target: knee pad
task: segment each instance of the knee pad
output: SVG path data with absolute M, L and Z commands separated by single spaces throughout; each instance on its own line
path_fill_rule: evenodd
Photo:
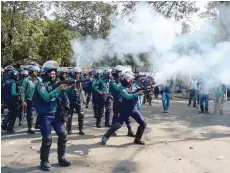
M 58 136 L 58 140 L 63 141 L 67 141 L 67 139 L 68 137 L 66 132 L 63 133 L 59 135 Z
M 42 139 L 42 143 L 43 143 L 48 146 L 50 146 L 52 143 L 52 136 L 50 135 L 46 136 L 43 136 Z
M 80 117 L 84 117 L 84 112 L 80 111 L 82 112 L 79 112 L 78 114 Z
M 147 123 L 144 119 L 143 124 L 140 125 L 143 126 L 145 128 L 147 125 Z

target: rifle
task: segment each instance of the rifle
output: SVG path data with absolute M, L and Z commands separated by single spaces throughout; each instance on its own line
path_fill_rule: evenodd
M 155 87 L 155 85 L 151 85 L 147 86 L 141 87 L 132 92 L 133 93 L 131 94 L 136 93 L 142 90 L 145 92 L 147 92 L 151 90 L 151 89 Z
M 70 81 L 68 80 L 60 81 L 57 83 L 57 87 L 58 86 L 62 84 L 72 85 L 73 84 L 77 84 L 81 82 L 86 82 L 91 80 L 89 79 L 78 79 L 80 80 L 75 80 Z
M 146 77 L 146 75 L 137 75 L 137 77 L 136 75 L 134 80 L 136 80 L 142 77 Z

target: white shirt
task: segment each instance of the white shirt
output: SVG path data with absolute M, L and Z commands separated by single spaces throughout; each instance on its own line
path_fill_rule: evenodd
M 197 90 L 198 89 L 197 86 L 197 81 L 195 80 L 191 80 L 190 83 L 190 89 L 192 90 L 193 89 Z
M 200 94 L 209 94 L 209 89 L 208 85 L 204 84 L 201 84 L 200 90 Z

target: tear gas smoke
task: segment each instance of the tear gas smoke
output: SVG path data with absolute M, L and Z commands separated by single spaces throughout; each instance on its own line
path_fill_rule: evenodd
M 137 5 L 135 10 L 125 18 L 117 18 L 112 21 L 113 27 L 107 39 L 98 39 L 94 40 L 89 37 L 83 42 L 76 40 L 72 41 L 72 47 L 75 54 L 80 55 L 86 60 L 95 61 L 100 59 L 105 55 L 112 57 L 116 54 L 122 60 L 125 55 L 129 54 L 133 55 L 138 64 L 141 64 L 139 59 L 137 58 L 140 53 L 148 52 L 149 56 L 149 60 L 153 67 L 156 68 L 155 81 L 159 84 L 164 84 L 167 80 L 171 78 L 175 79 L 178 75 L 187 76 L 195 76 L 206 81 L 212 87 L 216 85 L 219 82 L 230 85 L 230 31 L 230 18 L 226 17 L 230 15 L 230 7 L 223 6 L 219 8 L 219 18 L 212 21 L 205 22 L 199 31 L 191 33 L 180 35 L 180 31 L 179 24 L 162 16 L 146 3 L 142 2 Z

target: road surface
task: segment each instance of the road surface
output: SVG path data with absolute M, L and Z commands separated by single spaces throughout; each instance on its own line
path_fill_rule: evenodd
M 160 100 L 153 100 L 153 106 L 142 106 L 142 112 L 148 124 L 143 138 L 146 142 L 146 146 L 133 145 L 133 138 L 126 136 L 127 130 L 125 125 L 117 132 L 119 137 L 111 137 L 106 146 L 101 145 L 100 141 L 103 134 L 106 132 L 107 128 L 96 129 L 95 124 L 95 120 L 93 117 L 91 108 L 86 110 L 85 127 L 86 136 L 81 136 L 78 134 L 77 123 L 77 115 L 74 116 L 73 126 L 74 132 L 69 138 L 66 153 L 69 158 L 73 160 L 73 165 L 68 168 L 60 167 L 57 163 L 57 137 L 53 130 L 53 142 L 50 153 L 50 162 L 53 167 L 51 172 L 56 173 L 230 173 L 230 102 L 226 102 L 224 106 L 225 115 L 203 114 L 198 113 L 199 109 L 187 107 L 187 100 L 179 99 L 174 99 L 171 103 L 168 114 L 162 113 L 162 106 Z M 39 152 L 41 141 L 41 136 L 38 130 L 35 135 L 30 135 L 26 133 L 26 121 L 22 127 L 18 127 L 18 122 L 16 122 L 16 133 L 11 136 L 2 131 L 1 142 L 1 169 L 3 173 L 37 173 L 42 172 L 39 167 L 40 161 Z M 137 123 L 132 119 L 133 130 L 136 131 L 137 127 Z M 210 112 L 213 112 L 213 104 L 211 101 L 210 106 Z

